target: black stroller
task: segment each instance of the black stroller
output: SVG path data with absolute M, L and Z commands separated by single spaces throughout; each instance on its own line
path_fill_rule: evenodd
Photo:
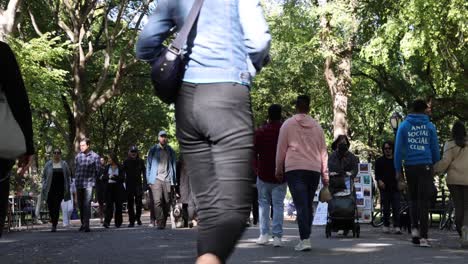
M 327 222 L 325 230 L 326 236 L 328 238 L 332 236 L 332 232 L 338 232 L 339 230 L 343 230 L 343 235 L 346 237 L 351 230 L 354 237 L 360 238 L 360 226 L 358 220 L 358 213 L 356 201 L 356 195 L 353 178 L 347 175 L 339 175 L 341 174 L 330 172 L 330 184 L 329 188 L 333 198 L 328 203 L 328 213 Z M 350 183 L 346 186 L 347 179 Z

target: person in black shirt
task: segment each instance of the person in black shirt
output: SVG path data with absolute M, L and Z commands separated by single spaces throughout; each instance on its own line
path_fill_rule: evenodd
M 394 165 L 393 152 L 394 143 L 390 141 L 385 141 L 382 147 L 383 156 L 376 160 L 375 169 L 375 177 L 377 181 L 381 196 L 381 203 L 383 211 L 383 215 L 384 225 L 383 229 L 384 233 L 390 233 L 390 212 L 393 211 L 393 222 L 394 232 L 397 234 L 402 234 L 399 226 L 400 194 L 398 187 Z
M 97 202 L 99 207 L 98 208 L 98 214 L 100 219 L 100 223 L 101 223 L 105 222 L 103 221 L 105 206 L 104 208 L 105 202 L 105 190 L 106 184 L 102 181 L 103 176 L 107 173 L 105 170 L 106 167 L 108 162 L 108 157 L 103 155 L 100 159 L 101 165 L 101 170 L 100 177 L 96 179 L 95 192 L 95 199 Z
M 122 206 L 124 189 L 123 185 L 125 178 L 125 174 L 122 167 L 119 163 L 117 156 L 114 154 L 109 154 L 109 163 L 105 169 L 105 173 L 102 179 L 106 183 L 105 192 L 105 217 L 103 226 L 108 229 L 114 213 L 114 219 L 115 227 L 119 228 L 123 222 L 122 211 Z
M 127 205 L 128 211 L 129 223 L 128 227 L 134 227 L 135 221 L 136 221 L 138 225 L 142 225 L 141 219 L 142 205 L 143 190 L 144 190 L 143 186 L 146 186 L 146 169 L 143 160 L 139 157 L 138 150 L 136 146 L 132 146 L 129 151 L 128 158 L 124 161 L 123 165 L 123 169 L 126 175 L 125 181 L 127 194 Z

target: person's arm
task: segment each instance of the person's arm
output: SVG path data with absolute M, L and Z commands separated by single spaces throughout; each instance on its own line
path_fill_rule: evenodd
M 258 172 L 259 172 L 258 168 L 259 164 L 259 155 L 261 146 L 260 146 L 262 138 L 260 129 L 257 129 L 257 131 L 255 131 L 254 140 L 254 151 L 253 166 L 255 174 L 255 176 L 258 176 Z
M 151 169 L 152 162 L 154 150 L 154 147 L 150 149 L 147 156 L 147 160 L 146 173 L 146 179 L 149 186 L 150 182 L 149 184 L 150 181 L 149 180 Z
M 446 172 L 451 163 L 453 158 L 451 148 L 449 148 L 449 146 L 448 142 L 447 142 L 444 147 L 444 152 L 441 160 L 437 162 L 434 166 L 434 172 L 437 174 Z
M 397 175 L 401 174 L 402 165 L 402 161 L 404 158 L 406 151 L 406 142 L 407 132 L 403 122 L 398 129 L 396 137 L 395 147 L 394 150 L 394 165 Z
M 95 168 L 95 178 L 96 180 L 100 178 L 100 173 L 101 175 L 102 168 L 100 160 L 100 157 L 96 154 L 94 158 Z
M 329 181 L 328 161 L 328 152 L 324 134 L 323 129 L 319 129 L 321 130 L 320 135 L 320 150 L 321 166 L 322 182 L 324 185 L 328 185 Z
M 440 153 L 438 139 L 437 132 L 435 127 L 431 122 L 431 126 L 430 129 L 431 133 L 430 146 L 432 154 L 432 160 L 433 164 L 437 163 L 440 159 Z
M 136 58 L 152 63 L 151 62 L 155 60 L 161 51 L 163 47 L 163 43 L 165 39 L 169 36 L 171 27 L 172 29 L 175 25 L 175 24 L 171 17 L 172 7 L 171 0 L 160 0 L 157 4 L 156 10 L 149 18 L 145 26 L 139 36 L 138 40 L 136 44 Z
M 47 180 L 47 170 L 49 163 L 50 162 L 46 162 L 46 164 L 44 166 L 42 174 L 42 189 L 46 188 L 45 187 L 45 184 Z
M 13 115 L 18 123 L 25 137 L 26 149 L 25 156 L 32 156 L 35 152 L 33 141 L 32 114 L 31 113 L 29 100 L 20 69 L 14 54 L 10 47 L 5 43 L 0 41 L 0 80 L 1 88 L 4 92 Z
M 352 179 L 354 179 L 358 173 L 359 169 L 359 164 L 360 162 L 358 157 L 351 153 L 350 153 L 352 157 L 351 172 L 350 170 L 351 175 L 350 175 Z
M 146 172 L 146 168 L 143 160 L 142 159 L 140 160 L 142 168 L 141 174 L 138 175 L 141 175 L 142 173 L 143 179 L 143 188 L 146 188 L 147 184 Z
M 277 149 L 276 156 L 276 175 L 283 177 L 285 161 L 286 154 L 288 147 L 288 129 L 289 123 L 290 122 L 286 121 L 281 128 L 280 131 L 278 139 Z M 282 179 L 278 179 L 278 180 L 282 181 Z
M 171 157 L 171 165 L 173 172 L 173 177 L 171 185 L 176 186 L 178 185 L 176 162 L 176 155 L 175 151 L 171 148 L 170 147 Z
M 251 61 L 257 72 L 259 72 L 263 66 L 268 62 L 268 54 L 270 46 L 271 38 L 267 22 L 266 22 L 261 5 L 259 0 L 239 0 L 239 14 L 240 20 L 244 34 L 244 42 Z

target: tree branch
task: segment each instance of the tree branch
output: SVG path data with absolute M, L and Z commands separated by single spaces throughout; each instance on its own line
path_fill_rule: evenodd
M 42 36 L 43 34 L 39 28 L 37 24 L 34 16 L 32 12 L 30 11 L 32 10 L 28 10 L 28 12 L 30 16 L 33 27 L 37 35 Z

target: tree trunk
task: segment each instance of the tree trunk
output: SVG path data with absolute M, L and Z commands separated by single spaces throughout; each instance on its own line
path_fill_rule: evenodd
M 357 28 L 355 25 L 356 22 L 354 13 L 357 5 L 357 0 L 349 0 L 351 1 L 346 1 L 350 8 L 354 23 L 354 27 L 350 27 L 353 32 L 351 32 L 349 39 L 344 40 L 345 44 L 341 46 L 336 44 L 334 38 L 339 38 L 337 36 L 333 36 L 333 30 L 330 21 L 333 17 L 332 14 L 326 13 L 321 17 L 321 23 L 322 30 L 321 35 L 322 47 L 325 53 L 328 54 L 325 58 L 324 67 L 324 74 L 333 102 L 333 112 L 334 116 L 333 121 L 333 134 L 335 139 L 339 135 L 348 135 L 347 111 L 349 91 L 350 91 L 352 82 L 351 75 L 351 65 L 354 42 L 354 38 Z M 321 1 L 320 3 L 323 8 L 327 5 L 327 1 Z
M 7 36 L 8 36 L 14 31 L 17 21 L 17 17 L 16 15 L 21 5 L 22 1 L 23 0 L 10 0 L 8 3 L 7 8 L 6 10 L 0 9 L 0 41 L 5 41 Z

